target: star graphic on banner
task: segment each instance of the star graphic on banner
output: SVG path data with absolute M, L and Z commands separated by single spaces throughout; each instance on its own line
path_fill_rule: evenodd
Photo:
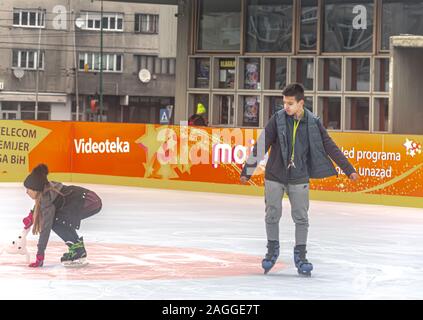
M 174 170 L 171 166 L 172 165 L 162 165 L 160 169 L 158 170 L 158 174 L 161 175 L 162 178 L 167 180 L 169 179 L 173 179 L 178 178 L 178 176 Z
M 406 149 L 406 154 L 411 156 L 412 157 L 416 156 L 417 154 L 421 154 L 421 144 L 412 140 L 406 139 L 406 141 L 403 145 Z
M 177 166 L 178 168 L 181 172 L 182 173 L 187 173 L 191 174 L 191 170 L 192 164 L 188 163 L 189 164 L 180 164 Z
M 147 125 L 146 128 L 146 133 L 141 137 L 135 141 L 138 145 L 139 144 L 143 145 L 146 149 L 147 158 L 147 162 L 151 162 L 152 159 L 155 155 L 157 151 L 162 144 L 162 142 L 158 141 L 157 136 L 157 132 L 153 125 Z
M 143 165 L 145 169 L 145 173 L 144 177 L 148 178 L 149 177 L 152 175 L 153 171 L 154 171 L 153 166 L 151 163 L 146 163 Z
M 412 142 L 413 144 L 412 140 L 406 139 L 406 142 L 402 145 L 406 147 L 407 151 L 412 148 Z

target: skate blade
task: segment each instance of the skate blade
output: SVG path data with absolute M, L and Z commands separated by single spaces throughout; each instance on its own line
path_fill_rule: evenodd
M 83 267 L 87 265 L 88 265 L 88 261 L 85 259 L 80 259 L 78 260 L 69 262 L 65 262 L 61 263 L 64 264 L 62 265 L 68 268 L 76 268 Z
M 298 270 L 298 274 L 303 277 L 311 277 L 311 272 L 302 272 Z
M 264 270 L 264 275 L 266 275 L 273 269 L 274 265 L 273 265 L 269 268 L 264 268 L 262 265 L 262 267 Z
M 266 268 L 262 268 L 264 269 L 264 275 L 266 275 L 273 269 L 273 265 L 272 267 L 267 269 Z

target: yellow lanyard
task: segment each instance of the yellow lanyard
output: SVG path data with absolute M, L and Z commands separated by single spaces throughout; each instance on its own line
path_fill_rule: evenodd
M 295 153 L 295 149 L 296 135 L 297 131 L 300 121 L 301 120 L 295 120 L 294 118 L 294 123 L 292 139 L 292 148 L 291 161 L 289 165 L 289 167 L 293 166 L 295 169 L 294 159 Z

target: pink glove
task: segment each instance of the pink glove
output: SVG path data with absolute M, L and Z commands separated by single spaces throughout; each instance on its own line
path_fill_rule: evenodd
M 25 230 L 31 227 L 33 223 L 33 211 L 31 210 L 28 216 L 23 219 L 23 222 L 25 226 L 24 228 Z
M 44 255 L 37 254 L 36 257 L 36 261 L 30 264 L 29 267 L 33 268 L 42 267 L 43 265 L 44 259 Z

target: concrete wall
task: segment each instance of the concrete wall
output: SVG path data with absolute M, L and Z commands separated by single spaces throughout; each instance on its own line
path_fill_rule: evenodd
M 68 104 L 58 104 L 52 103 L 51 106 L 51 120 L 71 120 L 71 109 Z
M 159 32 L 159 56 L 165 58 L 172 57 L 176 57 L 177 49 L 176 51 L 177 43 L 177 23 L 178 21 L 176 15 L 178 10 L 176 6 L 161 6 L 160 9 Z
M 404 134 L 423 134 L 423 88 L 423 38 L 414 40 L 405 38 L 405 42 L 397 37 L 394 41 L 394 46 L 392 50 L 392 65 L 393 69 L 391 83 L 391 99 L 392 125 L 393 133 Z
M 178 28 L 177 51 L 176 71 L 175 104 L 175 124 L 179 124 L 180 121 L 187 121 L 187 93 L 188 71 L 187 73 L 188 65 L 188 56 L 192 53 L 191 42 L 191 38 L 193 30 L 191 18 L 192 14 L 193 0 L 187 0 L 185 6 L 179 5 L 178 8 Z

